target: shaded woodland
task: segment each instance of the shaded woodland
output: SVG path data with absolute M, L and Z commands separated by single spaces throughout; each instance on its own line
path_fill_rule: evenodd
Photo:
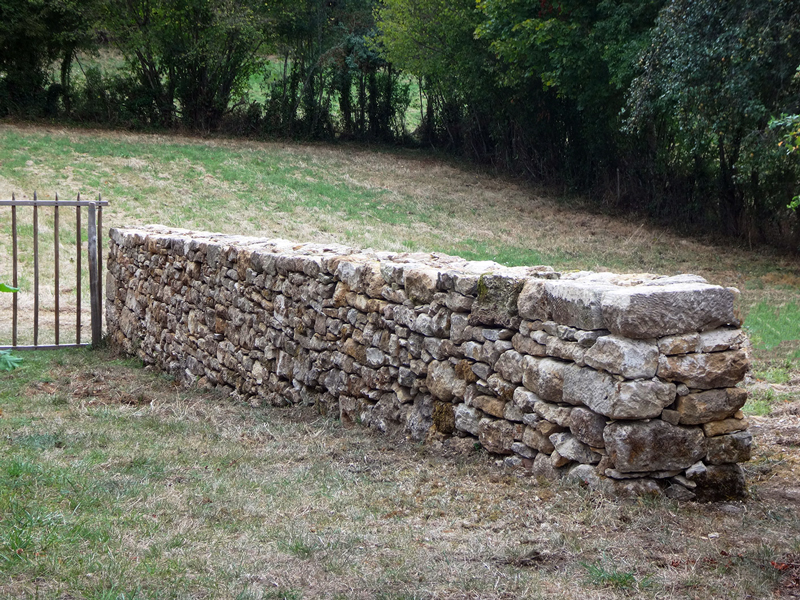
M 681 230 L 719 232 L 753 243 L 772 243 L 793 252 L 800 250 L 800 223 L 795 211 L 800 195 L 800 12 L 793 0 L 637 0 L 603 1 L 567 0 L 319 0 L 0 0 L 0 115 L 18 119 L 50 119 L 137 129 L 177 129 L 260 137 L 363 140 L 434 148 L 584 195 L 603 210 L 631 211 L 664 221 Z M 85 59 L 92 56 L 114 56 L 114 68 Z

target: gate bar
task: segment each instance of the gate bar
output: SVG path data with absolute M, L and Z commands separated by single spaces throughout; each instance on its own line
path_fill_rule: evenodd
M 12 259 L 13 263 L 12 272 L 12 286 L 16 288 L 18 285 L 18 267 L 17 230 L 17 217 L 16 206 L 12 204 Z M 14 293 L 12 299 L 12 345 L 16 347 L 17 343 L 18 315 L 18 300 L 17 293 Z M 12 192 L 12 203 L 15 197 Z
M 59 262 L 59 218 L 58 195 L 57 192 L 55 196 L 56 202 L 54 209 L 54 261 L 55 265 L 54 274 L 55 279 L 54 282 L 55 294 L 54 299 L 55 300 L 54 309 L 55 346 L 59 344 L 60 321 L 59 319 L 60 299 Z
M 38 346 L 39 305 L 39 264 L 38 247 L 39 249 L 38 238 L 39 229 L 38 222 L 38 205 L 34 204 L 33 209 L 33 240 L 34 262 L 34 317 L 33 332 L 34 346 Z M 34 203 L 37 200 L 37 194 L 34 190 Z
M 93 203 L 88 206 L 88 258 L 89 268 L 90 290 L 91 323 L 92 337 L 92 346 L 96 348 L 100 346 L 102 335 L 101 308 L 100 298 L 98 296 L 98 278 L 97 225 L 96 205 Z
M 81 250 L 82 246 L 81 237 L 81 209 L 80 205 L 76 205 L 76 245 L 77 249 L 76 266 L 76 288 L 77 292 L 76 305 L 76 344 L 81 344 Z M 80 194 L 77 195 L 78 201 L 80 203 Z

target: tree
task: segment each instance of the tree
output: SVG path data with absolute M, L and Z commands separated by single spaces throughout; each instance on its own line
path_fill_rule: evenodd
M 628 129 L 646 133 L 652 141 L 654 160 L 670 179 L 692 181 L 688 195 L 694 199 L 701 198 L 706 208 L 729 235 L 744 234 L 751 223 L 763 223 L 771 219 L 783 220 L 788 192 L 796 187 L 797 173 L 781 154 L 768 125 L 772 115 L 798 112 L 800 98 L 796 71 L 800 54 L 800 14 L 793 0 L 734 0 L 726 3 L 713 0 L 672 0 L 661 12 L 650 45 L 642 55 L 643 72 L 633 82 L 630 91 Z
M 256 0 L 112 0 L 106 4 L 104 24 L 112 34 L 112 39 L 125 57 L 143 93 L 155 107 L 161 125 L 172 126 L 177 115 L 187 125 L 205 130 L 214 129 L 229 109 L 232 97 L 243 90 L 260 62 L 259 51 L 267 40 L 266 14 L 264 4 Z

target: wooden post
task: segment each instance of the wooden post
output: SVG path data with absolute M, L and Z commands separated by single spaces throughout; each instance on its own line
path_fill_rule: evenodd
M 54 285 L 55 290 L 54 301 L 54 311 L 55 345 L 59 345 L 60 318 L 59 320 L 60 304 L 59 257 L 59 208 L 55 205 L 54 210 L 54 278 L 55 276 Z M 58 193 L 55 196 L 56 203 L 58 200 Z
M 97 241 L 97 235 L 96 204 L 92 203 L 88 205 L 88 256 L 90 288 L 91 321 L 92 339 L 92 346 L 95 348 L 99 347 L 102 338 L 101 317 L 101 301 L 98 295 L 99 289 L 98 283 L 99 279 Z
M 33 240 L 34 262 L 34 314 L 33 337 L 33 346 L 38 346 L 39 305 L 39 267 L 38 244 L 38 235 L 39 231 L 38 224 L 38 206 L 34 204 L 33 209 Z M 37 201 L 37 193 L 34 191 L 34 203 Z
M 16 206 L 12 205 L 12 260 L 13 264 L 12 269 L 12 286 L 16 288 L 18 285 L 18 260 L 17 231 L 17 219 Z M 18 314 L 18 296 L 16 292 L 12 295 L 12 346 L 17 346 Z M 12 192 L 12 202 L 16 200 Z

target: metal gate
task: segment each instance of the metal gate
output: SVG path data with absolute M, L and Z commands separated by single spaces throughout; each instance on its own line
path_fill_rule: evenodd
M 32 200 L 19 200 L 12 194 L 12 200 L 0 200 L 0 207 L 11 207 L 11 285 L 16 288 L 21 284 L 20 242 L 28 242 L 20 233 L 28 227 L 22 220 L 29 212 L 26 207 L 32 208 L 31 220 L 32 230 L 32 255 L 25 255 L 25 265 L 32 268 L 32 289 L 13 293 L 11 304 L 11 344 L 0 344 L 0 349 L 47 349 L 88 346 L 89 342 L 83 342 L 81 334 L 82 306 L 82 273 L 83 240 L 82 211 L 86 208 L 86 224 L 88 276 L 91 329 L 91 345 L 97 347 L 102 339 L 102 244 L 98 242 L 98 231 L 102 231 L 102 209 L 109 204 L 99 196 L 96 201 L 81 200 L 80 194 L 76 200 L 60 200 L 56 194 L 55 200 L 39 200 L 35 192 Z M 75 239 L 74 256 L 70 256 L 69 262 L 75 262 L 75 278 L 66 283 L 74 283 L 75 295 L 67 299 L 67 306 L 62 305 L 61 246 L 62 217 L 68 217 L 73 207 L 75 227 L 64 230 L 69 237 L 74 232 Z M 52 285 L 54 293 L 44 298 L 52 304 L 53 331 L 44 333 L 55 343 L 40 343 L 41 284 L 43 280 Z M 21 293 L 29 297 L 31 293 L 33 298 L 32 315 L 32 335 L 22 336 L 28 338 L 21 343 L 19 327 L 21 310 L 19 299 Z M 42 275 L 40 264 L 44 257 L 40 250 L 40 239 L 50 240 L 50 229 L 49 208 L 52 208 L 52 244 L 53 248 L 52 261 L 53 269 Z M 75 313 L 75 326 L 74 343 L 61 341 L 61 317 L 66 307 L 69 314 Z M 42 238 L 42 219 L 47 219 L 46 235 Z M 7 283 L 7 273 L 0 274 L 0 282 Z M 30 288 L 30 281 L 26 279 L 26 287 Z

